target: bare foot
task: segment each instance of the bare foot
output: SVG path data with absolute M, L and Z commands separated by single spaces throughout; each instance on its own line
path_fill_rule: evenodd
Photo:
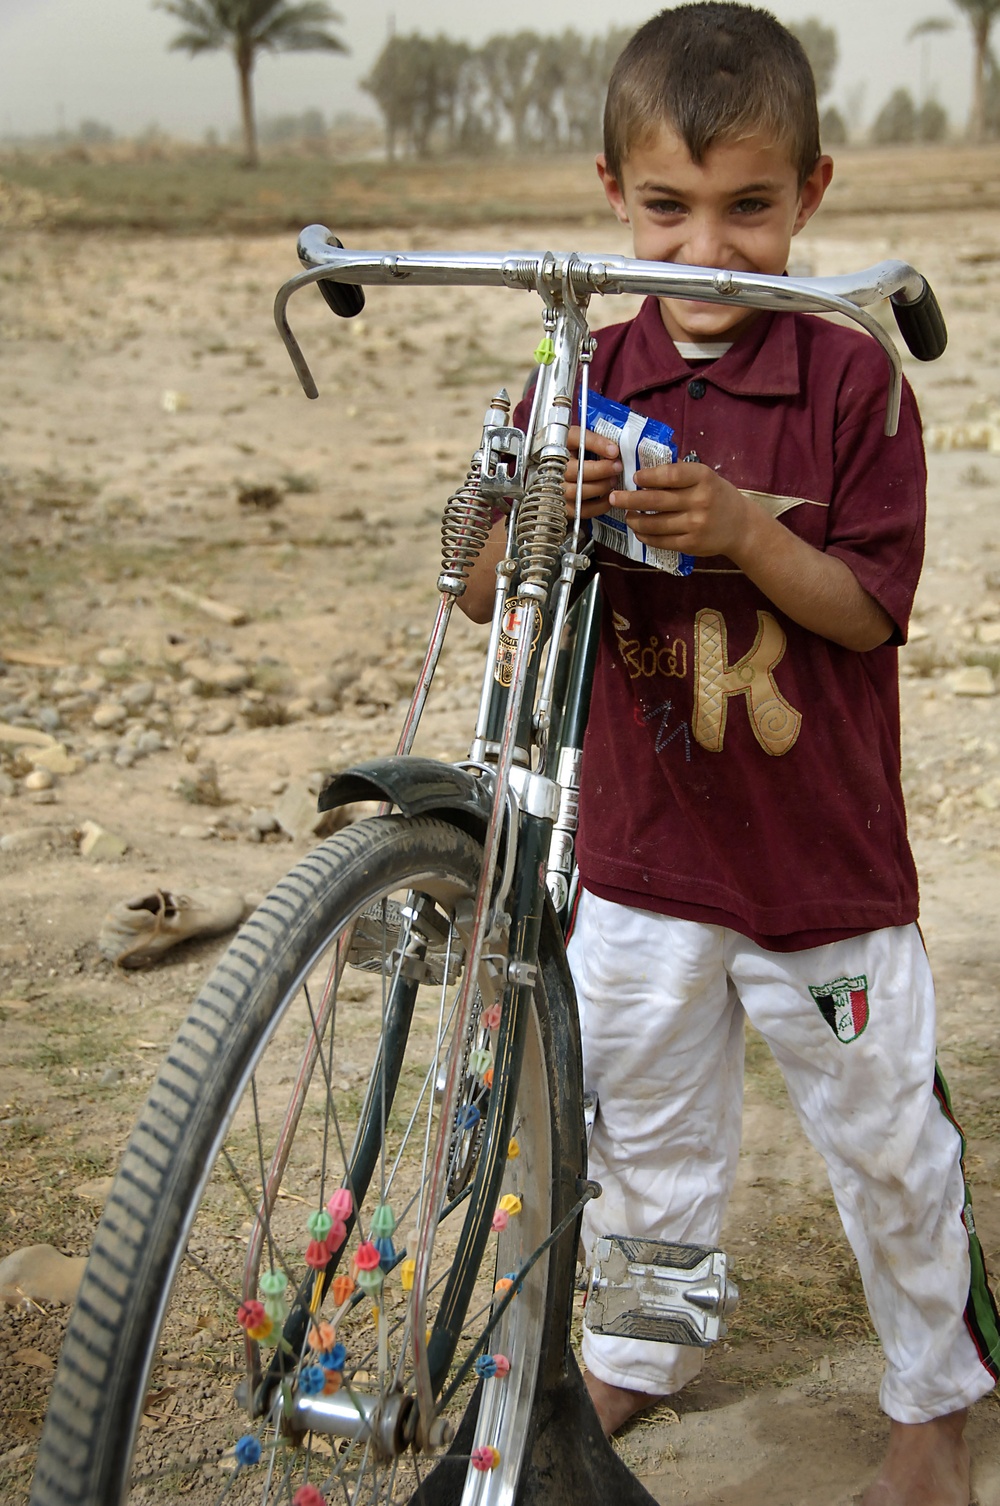
M 905 1424 L 891 1420 L 889 1446 L 879 1474 L 861 1498 L 861 1506 L 970 1506 L 970 1469 L 969 1452 L 963 1436 L 968 1411 L 963 1409 L 922 1424 Z
M 662 1395 L 622 1388 L 607 1383 L 588 1372 L 585 1377 L 585 1383 L 605 1435 L 609 1437 L 622 1427 L 630 1418 L 664 1399 Z

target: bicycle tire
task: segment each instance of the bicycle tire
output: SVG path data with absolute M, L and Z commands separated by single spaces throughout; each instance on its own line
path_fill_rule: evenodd
M 419 1192 L 407 1180 L 423 1173 L 409 1169 L 411 1117 L 387 1182 L 387 1154 L 413 1095 L 425 1140 L 440 1131 L 424 1058 L 439 1062 L 448 1031 L 438 1027 L 428 1047 L 424 993 L 435 994 L 439 1020 L 458 983 L 440 934 L 428 948 L 418 932 L 419 981 L 406 982 L 389 946 L 391 895 L 404 895 L 412 912 L 424 906 L 422 938 L 448 918 L 447 947 L 455 940 L 455 911 L 474 894 L 483 853 L 474 839 L 441 820 L 392 816 L 361 822 L 315 848 L 280 882 L 237 935 L 194 1003 L 133 1131 L 103 1215 L 63 1347 L 30 1494 L 33 1506 L 101 1506 L 162 1500 L 164 1486 L 192 1501 L 288 1501 L 305 1481 L 336 1487 L 336 1500 L 405 1501 L 418 1491 L 434 1460 L 408 1451 L 383 1460 L 369 1438 L 326 1450 L 315 1434 L 295 1448 L 278 1430 L 278 1400 L 251 1433 L 264 1450 L 257 1469 L 235 1464 L 231 1449 L 248 1424 L 228 1401 L 237 1367 L 225 1361 L 237 1335 L 232 1304 L 211 1306 L 207 1293 L 238 1294 L 242 1246 L 231 1230 L 234 1208 L 286 1266 L 294 1259 L 291 1289 L 309 1296 L 301 1248 L 293 1254 L 282 1195 L 260 1216 L 267 1177 L 261 1120 L 281 1120 L 283 1093 L 268 1103 L 286 1070 L 290 1041 L 302 1030 L 297 1008 L 308 1002 L 305 1041 L 321 1041 L 281 1175 L 284 1199 L 322 1208 L 324 1194 L 344 1181 L 326 1166 L 332 1138 L 345 1148 L 342 1120 L 356 1097 L 355 1034 L 372 1021 L 365 989 L 382 994 L 368 1089 L 356 1112 L 354 1154 L 370 1132 L 379 1102 L 377 1187 L 357 1192 L 359 1222 L 342 1248 L 344 1258 L 394 1184 L 413 1204 Z M 574 1104 L 580 1066 L 571 995 L 550 1009 L 548 991 L 571 989 L 563 959 L 549 929 L 530 1020 L 517 1102 L 519 1155 L 505 1160 L 504 1178 L 524 1204 L 474 1273 L 458 1272 L 492 1312 L 495 1270 L 518 1270 L 575 1203 L 581 1139 Z M 509 1349 L 510 1375 L 478 1382 L 475 1445 L 496 1448 L 500 1465 L 485 1474 L 457 1461 L 464 1478 L 454 1499 L 479 1505 L 512 1501 L 523 1460 L 536 1378 L 544 1352 L 564 1343 L 576 1235 L 572 1230 L 536 1263 L 496 1329 L 482 1341 L 483 1316 L 476 1310 L 438 1394 L 478 1350 Z M 403 1338 L 387 1368 L 391 1312 L 406 1337 L 406 1294 L 389 1295 L 401 1256 L 396 1256 L 379 1294 L 375 1342 L 359 1338 L 366 1303 L 353 1294 L 337 1328 L 349 1351 L 344 1376 L 349 1396 L 375 1367 L 383 1398 L 405 1371 Z M 319 1032 L 307 980 L 318 971 L 334 1001 Z M 493 1211 L 477 1205 L 477 1180 L 448 1215 L 481 1222 Z M 292 1357 L 283 1392 L 293 1393 L 312 1354 L 304 1343 Z M 451 1288 L 443 1217 L 436 1242 L 443 1268 L 435 1283 Z M 414 998 L 402 1040 L 390 995 Z M 317 1168 L 313 1103 L 323 1103 L 323 1160 Z M 366 949 L 380 924 L 382 957 L 374 966 Z M 471 1379 L 452 1398 L 456 1418 L 468 1403 Z M 267 1359 L 264 1352 L 244 1388 L 252 1395 Z M 199 1324 L 202 1337 L 185 1348 L 184 1334 Z M 312 1333 L 324 1310 L 302 1320 Z M 331 975 L 330 950 L 341 958 Z

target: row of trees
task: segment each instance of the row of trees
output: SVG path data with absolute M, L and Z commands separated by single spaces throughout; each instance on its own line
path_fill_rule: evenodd
M 478 48 L 442 35 L 433 38 L 417 35 L 391 36 L 361 86 L 374 98 L 384 122 L 389 158 L 401 153 L 425 158 L 434 150 L 475 153 L 506 139 L 517 151 L 591 148 L 596 144 L 606 85 L 614 62 L 630 32 L 616 29 L 602 37 L 585 38 L 572 29 L 551 37 L 525 30 L 511 34 L 498 34 Z
M 585 37 L 570 28 L 555 36 L 527 30 L 494 35 L 478 48 L 443 35 L 428 37 L 419 34 L 391 35 L 361 86 L 373 97 L 383 118 L 389 158 L 401 154 L 427 158 L 433 151 L 477 153 L 506 140 L 517 152 L 592 149 L 599 147 L 603 102 L 613 64 L 632 31 L 615 27 L 603 36 Z M 836 32 L 813 19 L 793 26 L 810 56 L 821 97 L 830 88 L 838 54 Z

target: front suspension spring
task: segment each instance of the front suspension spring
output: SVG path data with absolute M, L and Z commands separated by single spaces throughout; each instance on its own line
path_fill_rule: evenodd
M 547 591 L 558 564 L 566 532 L 566 517 L 564 499 L 564 482 L 568 459 L 565 453 L 545 456 L 540 462 L 518 511 L 516 529 L 516 545 L 522 585 L 531 584 Z
M 482 495 L 480 462 L 476 459 L 470 468 L 464 483 L 447 501 L 442 518 L 441 530 L 442 548 L 442 572 L 438 580 L 438 589 L 454 596 L 462 595 L 471 569 L 486 543 L 491 528 L 492 508 L 490 500 Z

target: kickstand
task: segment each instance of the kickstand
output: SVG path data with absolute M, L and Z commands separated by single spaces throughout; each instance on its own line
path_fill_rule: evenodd
M 602 1433 L 574 1355 L 570 1351 L 562 1377 L 538 1394 L 532 1413 L 527 1454 L 514 1506 L 604 1506 L 613 1499 L 617 1506 L 656 1506 L 655 1500 L 626 1467 Z M 480 1401 L 477 1387 L 451 1447 L 413 1495 L 408 1506 L 459 1506 L 466 1476 Z

